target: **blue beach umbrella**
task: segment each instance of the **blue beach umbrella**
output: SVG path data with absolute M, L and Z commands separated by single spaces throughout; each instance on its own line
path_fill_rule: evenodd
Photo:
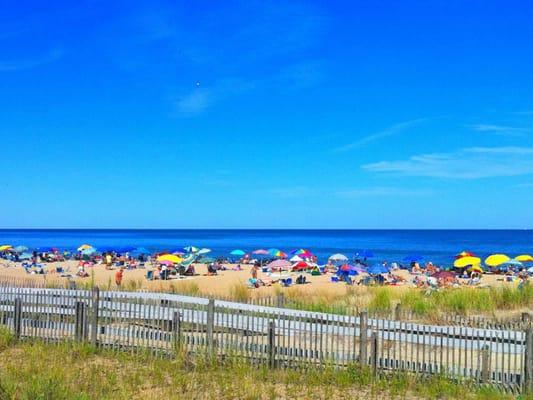
M 81 254 L 89 256 L 95 254 L 97 250 L 96 249 L 91 247 L 92 248 L 87 248 L 81 251 Z
M 22 253 L 27 251 L 28 249 L 28 247 L 24 246 L 16 246 L 13 250 L 17 253 Z
M 386 266 L 380 263 L 378 263 L 371 266 L 367 269 L 367 272 L 372 275 L 384 274 L 389 272 L 389 268 Z
M 237 256 L 244 256 L 246 254 L 243 250 L 237 249 L 236 249 L 232 251 L 231 250 L 230 255 Z
M 130 254 L 134 256 L 143 255 L 148 255 L 152 253 L 147 249 L 143 247 L 137 247 L 139 248 L 135 248 Z
M 419 262 L 423 260 L 423 256 L 416 254 L 412 254 L 414 255 L 409 255 L 403 258 L 403 261 L 406 262 Z
M 372 251 L 368 250 L 363 250 L 354 254 L 358 258 L 370 258 L 374 257 L 374 253 Z

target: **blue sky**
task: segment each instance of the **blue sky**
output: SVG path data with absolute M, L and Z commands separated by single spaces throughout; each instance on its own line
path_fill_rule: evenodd
M 3 144 L 0 159 L 0 227 L 241 228 L 533 228 L 533 6 L 521 1 L 426 1 L 266 2 L 262 1 L 188 2 L 21 2 L 4 5 L 0 18 L 0 135 Z

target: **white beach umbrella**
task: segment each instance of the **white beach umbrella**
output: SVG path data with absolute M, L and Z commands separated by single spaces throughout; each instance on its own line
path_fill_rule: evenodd
M 338 253 L 337 254 L 333 254 L 333 255 L 329 257 L 329 260 L 335 261 L 339 261 L 343 262 L 348 261 L 348 259 L 345 255 Z
M 299 262 L 304 260 L 300 257 L 301 256 L 296 255 L 290 258 L 291 263 L 292 262 Z

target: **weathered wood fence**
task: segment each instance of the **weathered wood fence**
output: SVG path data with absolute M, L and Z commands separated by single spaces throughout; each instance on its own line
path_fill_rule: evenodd
M 407 371 L 418 374 L 438 374 L 455 379 L 466 379 L 485 384 L 495 385 L 505 390 L 519 392 L 531 387 L 533 380 L 533 331 L 486 329 L 457 326 L 434 326 L 393 320 L 369 318 L 365 311 L 356 316 L 350 316 L 310 312 L 159 293 L 116 292 L 36 288 L 0 287 L 0 324 L 12 330 L 17 339 L 36 338 L 48 341 L 72 340 L 89 342 L 96 346 L 124 351 L 139 352 L 150 351 L 157 355 L 173 355 L 178 348 L 190 352 L 208 352 L 219 356 L 244 358 L 254 363 L 263 363 L 272 367 L 306 368 L 327 365 L 341 368 L 356 362 L 369 366 L 374 373 L 385 371 Z

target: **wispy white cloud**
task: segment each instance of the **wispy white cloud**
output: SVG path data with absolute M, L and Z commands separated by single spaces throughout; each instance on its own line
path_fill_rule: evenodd
M 46 64 L 50 63 L 58 59 L 63 56 L 63 51 L 58 49 L 54 49 L 49 52 L 43 56 L 36 58 L 29 59 L 23 60 L 9 60 L 0 61 L 0 72 L 14 71 L 31 69 Z
M 174 102 L 175 106 L 175 110 L 178 116 L 194 116 L 202 113 L 215 103 L 231 96 L 241 94 L 247 92 L 255 87 L 255 82 L 242 80 L 240 79 L 233 78 L 229 79 L 223 79 L 211 85 L 206 84 L 205 88 L 200 81 L 200 86 L 195 88 L 184 94 L 177 97 Z
M 415 126 L 427 120 L 427 118 L 420 118 L 418 119 L 414 119 L 394 124 L 382 130 L 369 135 L 363 137 L 351 143 L 335 148 L 334 151 L 338 152 L 342 152 L 351 150 L 375 141 L 399 134 L 405 131 L 410 128 Z
M 370 172 L 399 174 L 403 175 L 424 177 L 458 179 L 472 179 L 513 176 L 533 174 L 533 147 L 509 147 L 479 147 L 460 149 L 454 152 L 425 154 L 413 156 L 406 160 L 394 161 L 384 161 L 363 165 L 362 168 Z
M 507 136 L 522 136 L 526 133 L 530 131 L 530 129 L 523 128 L 519 127 L 514 127 L 502 125 L 486 124 L 473 124 L 468 126 L 475 131 L 482 132 L 490 133 Z
M 347 190 L 340 191 L 336 193 L 337 196 L 345 198 L 373 197 L 380 196 L 420 196 L 429 195 L 433 194 L 433 191 L 426 189 L 412 189 L 399 187 L 385 186 L 380 186 L 376 187 L 366 187 L 358 188 Z
M 397 196 L 416 196 L 429 195 L 433 193 L 431 190 L 423 189 L 415 189 L 390 186 L 365 186 L 347 189 L 345 188 L 327 188 L 321 187 L 320 190 L 306 186 L 293 186 L 295 187 L 278 188 L 270 190 L 270 193 L 281 198 L 298 198 L 318 196 L 326 194 L 346 199 L 366 197 Z

